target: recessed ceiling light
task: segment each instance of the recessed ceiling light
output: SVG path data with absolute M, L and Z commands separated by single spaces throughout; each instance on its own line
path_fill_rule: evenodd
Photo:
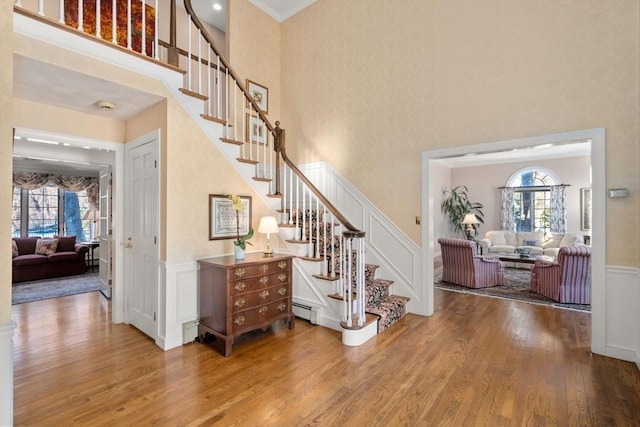
M 216 3 L 213 4 L 213 9 L 217 11 L 220 11 L 222 8 L 220 4 Z

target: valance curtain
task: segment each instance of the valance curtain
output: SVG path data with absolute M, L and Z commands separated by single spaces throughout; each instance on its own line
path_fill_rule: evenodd
M 506 187 L 502 189 L 502 204 L 501 225 L 503 230 L 515 230 L 514 205 L 514 187 Z
M 13 185 L 22 189 L 33 190 L 41 187 L 49 183 L 56 185 L 66 191 L 77 192 L 85 190 L 87 194 L 89 202 L 94 208 L 98 209 L 99 187 L 99 182 L 98 178 L 40 173 L 36 172 L 13 172 Z

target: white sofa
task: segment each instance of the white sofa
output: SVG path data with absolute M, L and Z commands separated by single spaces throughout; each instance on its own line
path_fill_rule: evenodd
M 515 253 L 517 248 L 528 248 L 531 255 L 544 255 L 552 257 L 557 257 L 560 247 L 584 245 L 584 241 L 582 235 L 570 234 L 534 232 L 518 232 L 503 230 L 498 231 L 488 231 L 483 239 L 479 241 L 483 254 L 500 253 Z

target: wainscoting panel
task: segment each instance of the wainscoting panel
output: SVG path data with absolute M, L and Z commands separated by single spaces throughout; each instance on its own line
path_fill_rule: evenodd
M 199 319 L 198 296 L 198 266 L 197 261 L 191 261 L 161 263 L 162 267 L 161 271 L 164 284 L 159 291 L 159 332 L 158 345 L 165 350 L 183 345 L 183 323 Z
M 636 268 L 607 266 L 606 274 L 606 355 L 634 362 L 640 364 L 640 312 L 638 308 L 640 304 L 640 271 Z

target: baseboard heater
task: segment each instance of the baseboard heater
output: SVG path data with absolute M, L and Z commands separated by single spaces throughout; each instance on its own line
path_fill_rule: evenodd
M 318 314 L 318 307 L 309 305 L 295 301 L 293 301 L 292 304 L 293 312 L 295 316 L 307 320 L 313 324 L 318 324 L 317 316 Z

